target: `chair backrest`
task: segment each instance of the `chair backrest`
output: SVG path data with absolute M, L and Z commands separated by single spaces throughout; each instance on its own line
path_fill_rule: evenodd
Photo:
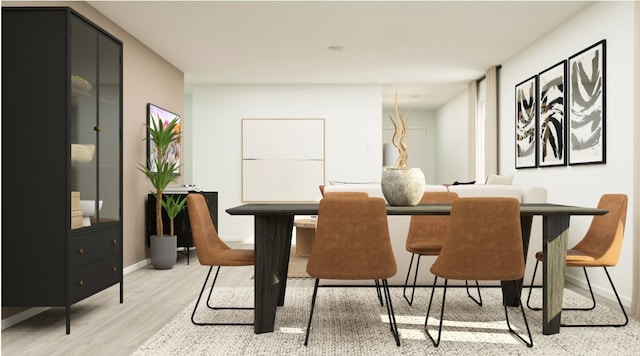
M 600 197 L 598 208 L 610 210 L 604 215 L 594 216 L 588 230 L 582 240 L 573 248 L 587 254 L 596 259 L 593 265 L 602 266 L 615 266 L 618 261 L 622 245 L 626 221 L 628 199 L 627 195 L 621 194 L 606 194 Z
M 524 260 L 520 219 L 520 209 L 518 200 L 514 198 L 459 198 L 452 202 L 449 232 L 443 243 L 440 253 L 431 268 L 431 273 L 444 278 L 462 280 L 499 280 L 504 281 L 521 279 L 524 275 Z
M 368 193 L 364 192 L 349 192 L 345 191 L 345 192 L 325 192 L 323 198 L 367 198 L 369 197 Z
M 203 195 L 195 193 L 192 193 L 187 195 L 187 206 L 191 229 L 196 252 L 199 262 L 203 265 L 221 265 L 220 253 L 231 248 L 223 242 L 218 235 L 210 215 L 208 207 Z
M 320 201 L 316 231 L 310 256 L 307 265 L 307 273 L 315 278 L 355 280 L 374 279 L 385 279 L 395 275 L 397 268 L 391 245 L 388 227 L 385 200 L 381 198 L 339 197 L 325 198 Z
M 406 242 L 406 248 L 408 251 L 426 254 L 437 254 L 441 248 L 442 242 L 446 235 L 449 226 L 450 216 L 444 215 L 412 215 Z M 420 201 L 421 204 L 434 204 L 445 203 L 449 204 L 458 198 L 458 194 L 453 192 L 425 192 Z

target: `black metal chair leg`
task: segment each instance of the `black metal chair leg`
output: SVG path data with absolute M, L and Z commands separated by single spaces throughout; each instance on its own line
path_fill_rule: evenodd
M 528 323 L 526 317 L 522 303 L 520 301 L 519 305 L 527 331 L 529 341 L 526 340 L 513 329 L 510 324 L 507 306 L 504 306 L 505 316 L 509 332 L 525 343 L 529 347 L 533 347 L 533 342 L 532 337 Z M 518 287 L 516 281 L 513 282 L 516 288 Z
M 564 311 L 588 311 L 593 310 L 596 306 L 596 302 L 594 294 L 592 290 L 592 287 L 585 267 L 582 267 L 586 280 L 591 298 L 592 302 L 591 306 L 587 307 L 564 308 L 561 309 Z
M 561 327 L 620 327 L 628 325 L 628 316 L 626 312 L 611 278 L 606 267 L 603 266 L 604 269 L 615 296 L 625 319 L 624 323 L 618 324 L 567 324 L 561 323 Z M 586 267 L 582 267 L 585 277 L 591 298 L 592 304 L 588 307 L 562 308 L 563 311 L 589 311 L 594 309 L 596 305 L 596 301 L 588 275 Z M 543 308 L 531 307 L 530 303 L 531 292 L 539 261 L 536 262 L 527 300 L 527 306 L 529 309 L 539 311 Z
M 595 309 L 596 303 L 595 298 L 592 289 L 587 272 L 585 267 L 582 267 L 584 272 L 585 277 L 587 282 L 592 303 L 590 307 L 563 308 L 561 310 L 578 311 L 587 311 Z M 527 300 L 527 306 L 530 310 L 539 311 L 543 309 L 540 307 L 532 307 L 530 304 L 530 300 L 536 273 L 537 271 L 539 261 L 537 260 L 535 265 L 533 274 L 531 282 L 529 289 Z
M 307 327 L 305 340 L 304 345 L 307 346 L 308 344 L 309 334 L 310 332 L 312 319 L 315 306 L 316 299 L 319 282 L 319 279 L 316 279 L 315 282 L 313 296 L 312 294 L 311 308 Z
M 420 259 L 422 255 L 418 254 L 418 257 L 416 261 L 416 267 L 415 269 L 412 290 L 410 299 L 406 296 L 406 291 L 413 263 L 414 257 L 417 254 L 412 254 L 412 255 L 408 269 L 408 270 L 403 289 L 403 296 L 407 303 L 411 306 L 413 302 L 415 290 L 419 268 Z
M 381 306 L 385 305 L 383 303 L 383 302 L 381 290 L 380 284 L 379 280 L 376 279 L 375 282 L 376 290 L 379 301 Z
M 437 275 L 434 279 L 434 286 L 432 290 L 425 321 L 424 329 L 428 336 L 431 340 L 434 346 L 434 347 L 438 347 L 441 339 L 441 335 L 442 329 L 446 295 L 448 281 L 446 278 L 443 287 L 443 293 L 439 325 L 437 339 L 436 341 L 428 330 L 427 326 L 432 303 L 435 290 L 435 285 L 437 281 Z
M 221 268 L 222 267 L 218 266 L 211 285 L 206 303 L 207 307 L 211 309 L 216 309 L 210 305 L 210 301 L 213 290 L 214 287 L 217 280 L 218 275 Z M 213 267 L 214 266 L 211 266 L 209 272 L 210 273 Z M 208 273 L 207 278 L 209 277 L 209 274 Z M 206 284 L 206 279 L 205 282 Z
M 243 325 L 245 326 L 254 325 L 254 323 L 211 323 L 195 322 L 195 316 L 199 303 L 204 292 L 212 270 L 214 266 L 210 266 L 209 270 L 206 277 L 191 316 L 191 320 L 193 324 L 201 326 L 210 325 L 224 325 L 228 326 L 235 325 Z M 206 304 L 210 309 L 219 310 L 252 310 L 255 308 L 249 307 L 212 307 L 209 303 L 214 286 L 219 272 L 221 267 L 217 265 L 217 269 L 209 293 Z
M 621 324 L 561 324 L 561 327 L 622 327 L 627 325 L 629 320 L 626 312 L 612 280 L 606 267 L 603 266 L 604 269 L 610 284 L 618 302 L 618 304 L 622 312 L 625 319 L 625 322 Z M 587 281 L 592 298 L 593 302 L 593 307 L 590 309 L 581 309 L 577 308 L 571 309 L 562 309 L 565 310 L 590 310 L 595 308 L 595 300 L 589 280 L 587 276 Z M 583 267 L 586 277 L 587 273 L 586 270 L 587 269 Z
M 593 289 L 591 287 L 591 281 L 589 281 L 589 276 L 587 273 L 587 267 L 581 267 L 584 273 L 584 277 L 587 282 L 587 287 L 589 287 L 589 294 L 591 297 L 591 306 L 586 307 L 566 308 L 562 308 L 562 310 L 585 311 L 593 310 L 596 306 L 596 299 L 593 293 Z M 529 294 L 527 297 L 527 308 L 538 311 L 543 309 L 538 307 L 532 307 L 530 303 L 531 297 L 531 291 L 533 288 L 533 283 L 535 279 L 538 268 L 538 261 L 536 261 L 536 265 L 533 269 L 533 277 L 531 277 L 531 284 L 529 287 Z M 615 288 L 612 283 L 613 291 L 615 292 Z M 605 272 L 608 274 L 606 267 L 605 268 Z M 609 325 L 612 326 L 622 326 L 620 325 Z M 609 281 L 611 284 L 611 278 Z
M 468 281 L 465 280 L 465 284 L 466 290 L 468 297 L 474 301 L 477 305 L 482 306 L 482 298 L 481 296 L 479 284 L 477 280 L 475 282 L 478 294 L 478 299 L 471 295 L 469 290 Z
M 391 327 L 391 331 L 394 337 L 397 346 L 400 346 L 400 341 L 399 334 L 392 303 L 391 296 L 389 288 L 387 279 L 383 279 L 382 281 L 385 297 L 387 304 L 387 308 L 388 316 Z
M 206 287 L 207 282 L 211 273 L 213 267 L 212 265 L 208 271 L 208 272 L 204 282 L 200 293 L 199 294 L 198 298 L 191 316 L 191 320 L 193 324 L 198 325 L 204 325 L 201 323 L 199 323 L 195 321 L 194 317 L 201 298 L 204 291 Z
M 532 292 L 534 282 L 539 262 L 537 259 L 535 264 L 533 273 L 531 281 L 529 288 L 529 291 L 527 299 L 527 308 L 529 308 L 531 310 L 538 311 L 542 310 L 542 308 L 536 307 L 531 307 L 530 304 L 530 300 Z

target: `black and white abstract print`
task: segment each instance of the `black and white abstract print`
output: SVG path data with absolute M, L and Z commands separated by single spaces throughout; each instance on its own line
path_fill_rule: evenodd
M 538 161 L 540 167 L 566 165 L 566 149 L 565 139 L 566 135 L 565 112 L 565 94 L 566 60 L 555 65 L 540 73 L 539 78 L 540 93 L 538 101 L 539 103 L 539 125 L 538 130 L 539 134 Z
M 536 167 L 536 130 L 537 106 L 536 102 L 537 84 L 537 76 L 534 76 L 516 85 L 515 89 L 516 119 L 515 125 L 516 159 L 515 164 L 516 168 L 523 168 Z
M 570 124 L 569 133 L 569 164 L 600 163 L 606 163 L 605 108 L 605 61 L 606 41 L 603 40 L 573 56 L 569 60 L 569 92 L 570 96 L 569 105 Z

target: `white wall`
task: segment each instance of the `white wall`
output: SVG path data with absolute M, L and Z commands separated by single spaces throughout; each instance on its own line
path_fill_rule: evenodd
M 602 2 L 591 5 L 560 27 L 553 30 L 549 35 L 530 45 L 522 52 L 501 66 L 499 92 L 499 171 L 503 174 L 515 174 L 514 184 L 533 184 L 545 186 L 548 190 L 548 202 L 593 206 L 597 204 L 601 195 L 605 193 L 627 193 L 630 199 L 627 222 L 627 228 L 620 261 L 617 267 L 609 270 L 625 305 L 629 305 L 632 293 L 633 247 L 633 177 L 632 163 L 633 157 L 633 75 L 634 21 L 633 2 Z M 606 39 L 606 164 L 528 169 L 516 170 L 514 166 L 514 137 L 515 127 L 514 86 L 521 81 L 603 39 Z M 569 246 L 575 244 L 585 233 L 591 218 L 587 217 L 572 217 Z M 604 272 L 593 271 L 591 280 L 598 293 L 612 297 Z M 583 276 L 580 269 L 569 268 L 567 280 L 582 285 Z
M 408 163 L 411 168 L 419 168 L 423 171 L 425 178 L 427 184 L 438 184 L 436 177 L 436 147 L 435 120 L 434 113 L 430 111 L 412 111 L 406 114 L 406 110 L 402 110 L 402 106 L 400 102 L 399 105 L 404 119 L 406 117 L 409 130 L 422 135 L 422 142 L 415 142 L 415 139 L 409 141 L 405 140 L 405 144 L 408 144 Z M 397 120 L 395 111 L 384 111 L 382 114 L 382 128 L 391 135 L 385 135 L 383 131 L 382 143 L 391 143 L 391 138 L 394 128 L 389 118 L 390 116 Z M 422 152 L 418 153 L 414 151 L 418 147 L 422 147 Z M 419 159 L 414 160 L 417 156 Z
M 192 147 L 190 162 L 185 166 L 191 170 L 184 175 L 191 178 L 190 184 L 196 184 L 206 191 L 219 191 L 219 233 L 224 240 L 242 240 L 253 239 L 253 217 L 229 216 L 224 210 L 241 204 L 242 183 L 241 160 L 241 119 L 246 118 L 325 118 L 325 180 L 354 181 L 380 181 L 382 162 L 381 136 L 382 88 L 378 85 L 203 85 L 194 87 L 191 98 L 191 127 L 186 128 L 191 134 L 191 142 L 186 142 L 187 147 Z
M 515 175 L 514 184 L 542 185 L 548 189 L 550 202 L 594 206 L 602 194 L 610 192 L 625 193 L 630 197 L 626 236 L 619 265 L 611 273 L 625 304 L 630 305 L 633 266 L 632 241 L 634 208 L 633 183 L 633 43 L 634 39 L 633 2 L 600 2 L 590 6 L 560 27 L 550 30 L 549 35 L 530 45 L 524 51 L 502 64 L 499 74 L 499 173 Z M 381 162 L 380 132 L 388 115 L 381 112 L 381 88 L 377 86 L 300 85 L 296 86 L 261 85 L 240 86 L 204 86 L 193 88 L 191 119 L 185 121 L 185 130 L 192 132 L 191 138 L 184 143 L 192 150 L 185 178 L 185 183 L 196 183 L 205 189 L 220 191 L 220 234 L 228 240 L 251 238 L 253 234 L 253 218 L 232 217 L 225 213 L 224 209 L 241 204 L 240 133 L 241 118 L 318 117 L 327 119 L 326 134 L 326 180 L 379 181 Z M 578 52 L 603 38 L 607 40 L 607 163 L 602 165 L 554 167 L 514 170 L 514 86 L 521 81 Z M 432 129 L 428 129 L 427 159 L 434 158 L 433 169 L 427 168 L 428 181 L 438 184 L 468 179 L 467 164 L 467 120 L 468 96 L 466 90 L 434 113 L 425 113 L 424 117 L 411 113 L 411 122 L 431 127 L 431 116 L 436 119 Z M 570 245 L 582 237 L 590 221 L 589 217 L 574 217 L 571 222 Z M 598 293 L 611 296 L 605 275 L 601 273 L 593 273 L 592 281 Z M 579 271 L 568 271 L 568 280 L 580 284 L 582 278 Z
M 436 159 L 435 183 L 439 184 L 468 181 L 473 180 L 474 175 L 468 172 L 468 144 L 469 140 L 468 135 L 468 92 L 465 90 L 436 111 L 435 141 Z

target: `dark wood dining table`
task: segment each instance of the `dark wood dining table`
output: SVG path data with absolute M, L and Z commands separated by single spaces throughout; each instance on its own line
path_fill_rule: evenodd
M 255 277 L 254 282 L 255 293 L 254 328 L 255 334 L 273 332 L 277 307 L 284 305 L 289 260 L 294 220 L 295 215 L 318 215 L 319 203 L 250 203 L 227 209 L 229 215 L 249 215 L 254 216 Z M 539 204 L 520 204 L 522 234 L 525 259 L 528 252 L 533 216 L 542 216 L 543 229 L 542 248 L 545 257 L 543 264 L 543 307 L 542 330 L 544 335 L 557 334 L 560 328 L 564 280 L 565 263 L 570 217 L 582 215 L 605 215 L 608 211 L 604 209 L 543 203 Z M 387 215 L 449 215 L 451 208 L 449 204 L 422 204 L 415 206 L 387 206 Z M 522 280 L 515 289 L 511 283 L 502 285 L 505 305 L 519 306 Z

